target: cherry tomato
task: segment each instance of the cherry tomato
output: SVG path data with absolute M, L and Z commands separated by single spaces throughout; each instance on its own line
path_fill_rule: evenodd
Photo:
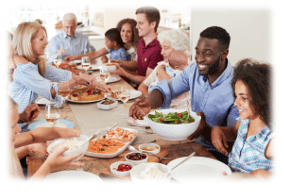
M 181 122 L 177 121 L 177 125 L 178 124 Z
M 163 122 L 163 118 L 160 118 L 159 121 L 162 122 Z
M 176 116 L 180 116 L 178 117 L 182 118 L 182 114 L 181 113 L 177 113 Z

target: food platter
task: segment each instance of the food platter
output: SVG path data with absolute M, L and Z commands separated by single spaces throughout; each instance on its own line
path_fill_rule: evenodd
M 100 91 L 101 90 L 97 90 L 94 88 L 80 88 L 82 89 L 78 89 L 72 90 L 70 94 L 68 95 L 67 100 L 71 102 L 78 103 L 88 103 L 97 102 L 102 100 L 106 98 L 107 96 L 107 94 Z
M 102 65 L 90 65 L 90 68 L 87 70 L 99 70 L 101 66 Z M 82 70 L 86 70 L 84 69 L 83 69 L 81 65 L 76 66 L 76 69 Z
M 85 155 L 87 156 L 99 158 L 112 158 L 117 156 L 127 149 L 129 145 L 133 143 L 133 142 L 136 138 L 138 134 L 138 131 L 134 129 L 122 127 L 120 127 L 121 129 L 130 131 L 131 132 L 136 132 L 136 136 L 130 141 L 128 142 L 124 142 L 124 146 L 118 149 L 118 151 L 112 154 L 107 154 L 95 153 L 86 151 Z M 109 128 L 105 128 L 100 131 L 97 133 L 104 131 L 108 129 Z

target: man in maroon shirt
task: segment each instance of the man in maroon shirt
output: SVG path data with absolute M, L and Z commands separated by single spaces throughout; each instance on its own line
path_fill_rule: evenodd
M 138 45 L 136 59 L 131 61 L 115 60 L 111 61 L 119 63 L 116 71 L 112 71 L 111 73 L 120 75 L 129 79 L 138 85 L 143 82 L 146 77 L 150 74 L 157 65 L 157 62 L 162 61 L 163 57 L 161 54 L 161 47 L 159 41 L 155 38 L 157 38 L 157 34 L 156 34 L 160 19 L 160 14 L 158 9 L 150 6 L 142 7 L 136 10 L 137 20 L 137 24 L 136 28 L 138 29 L 139 36 L 142 37 Z

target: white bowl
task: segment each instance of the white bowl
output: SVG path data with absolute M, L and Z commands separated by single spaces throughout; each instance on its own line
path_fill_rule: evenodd
M 106 100 L 108 99 L 106 99 L 102 101 L 98 103 L 97 102 L 97 107 L 100 109 L 108 110 L 113 108 L 117 106 L 118 105 L 118 101 L 114 100 L 111 100 L 115 102 L 114 103 L 107 105 L 101 104 Z
M 190 114 L 195 120 L 196 121 L 191 123 L 185 124 L 167 124 L 157 123 L 153 121 L 147 117 L 145 117 L 148 121 L 151 129 L 160 136 L 163 140 L 178 141 L 185 140 L 196 131 L 199 125 L 201 120 L 201 116 L 199 116 L 194 112 L 191 111 Z M 176 112 L 181 113 L 179 112 L 183 112 L 186 110 L 176 109 L 165 109 L 163 110 L 159 110 L 156 112 L 162 112 L 163 114 L 167 114 L 171 112 Z M 150 112 L 149 114 L 155 114 L 155 110 L 154 112 Z
M 140 144 L 138 148 L 139 148 L 139 151 L 143 152 L 144 151 L 149 152 L 155 154 L 159 153 L 160 151 L 160 146 L 158 144 L 152 143 L 142 143 L 144 144 Z M 158 147 L 158 149 L 152 151 L 142 150 L 144 149 L 141 149 L 145 147 L 150 147 L 151 149 L 155 149 L 153 148 Z
M 104 64 L 108 71 L 115 71 L 117 69 L 115 65 L 116 64 L 118 63 L 106 63 Z
M 56 145 L 60 143 L 62 143 L 66 141 L 67 140 L 77 140 L 86 141 L 88 138 L 89 137 L 85 135 L 81 135 L 78 137 L 74 137 L 66 139 L 59 139 L 50 144 L 47 148 L 47 152 L 50 154 L 52 154 L 51 149 Z M 80 152 L 83 152 L 83 154 L 79 156 L 79 157 L 72 161 L 78 161 L 83 155 L 84 157 L 84 155 L 87 150 L 89 143 L 86 143 L 80 147 L 75 149 L 71 151 L 67 151 L 63 153 L 63 156 L 68 156 L 76 154 Z
M 133 167 L 130 171 L 130 175 L 131 179 L 134 183 L 149 182 L 164 182 L 162 183 L 169 182 L 171 179 L 171 168 L 166 165 L 159 163 L 143 163 L 138 165 L 137 165 Z M 140 173 L 146 169 L 150 164 L 154 164 L 158 165 L 158 169 L 162 172 L 166 174 L 167 173 L 170 171 L 170 173 L 167 177 L 163 178 L 158 178 L 160 179 L 155 178 L 151 179 L 142 179 L 136 176 L 140 176 Z
M 146 154 L 145 153 L 146 157 L 147 158 L 140 160 L 132 160 L 127 158 L 127 155 L 133 153 L 142 153 L 140 152 L 129 152 L 131 153 L 127 153 L 125 156 L 125 160 L 134 164 L 135 165 L 143 163 L 146 163 L 148 160 L 148 155 Z
M 116 174 L 114 175 L 119 175 L 123 176 L 128 175 L 130 174 L 130 170 L 128 171 L 118 171 L 114 170 L 114 168 L 117 169 L 120 164 L 126 164 L 130 166 L 131 166 L 131 170 L 134 166 L 131 162 L 123 161 L 119 161 L 114 163 L 113 162 L 110 166 L 110 169 L 111 173 Z

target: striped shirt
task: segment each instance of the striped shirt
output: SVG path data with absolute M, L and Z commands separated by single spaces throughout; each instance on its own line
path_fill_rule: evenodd
M 13 81 L 9 85 L 9 94 L 19 106 L 17 111 L 21 114 L 29 104 L 33 104 L 38 96 L 39 95 L 51 101 L 56 101 L 62 103 L 61 97 L 57 93 L 58 89 L 58 85 L 55 83 L 53 83 L 50 81 L 59 82 L 62 80 L 68 80 L 72 79 L 72 74 L 70 71 L 66 71 L 61 69 L 58 69 L 50 65 L 46 66 L 45 74 L 45 78 L 40 75 L 38 69 L 38 65 L 34 64 L 30 62 L 27 64 L 17 64 L 17 68 L 14 70 L 13 77 Z M 54 88 L 56 92 L 55 98 L 52 98 L 51 91 L 50 93 L 51 88 Z M 27 123 L 18 124 L 21 128 L 26 127 Z
M 66 49 L 66 53 L 62 53 L 62 60 L 69 55 L 73 56 L 83 54 L 84 52 L 88 52 L 95 51 L 95 48 L 91 45 L 87 36 L 81 33 L 77 32 L 76 31 L 74 35 L 72 38 L 66 35 L 65 31 L 63 31 L 51 39 L 48 45 L 48 51 L 50 52 L 50 56 L 48 60 L 49 63 L 53 63 L 54 57 L 59 49 Z
M 274 168 L 272 167 L 273 161 L 269 160 L 265 157 L 265 150 L 269 142 L 273 136 L 273 131 L 267 126 L 261 130 L 258 134 L 250 136 L 246 139 L 249 123 L 249 119 L 243 120 L 239 117 L 236 119 L 242 121 L 238 130 L 238 135 L 231 152 L 228 157 L 229 157 L 229 162 L 228 164 L 232 171 L 247 173 L 259 169 L 264 169 L 270 171 Z

